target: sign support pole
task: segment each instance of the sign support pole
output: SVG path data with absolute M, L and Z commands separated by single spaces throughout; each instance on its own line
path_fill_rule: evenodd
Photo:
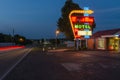
M 81 38 L 80 40 L 80 50 L 81 48 Z
M 86 40 L 86 48 L 88 48 L 87 39 Z
M 79 50 L 79 39 L 76 39 L 76 49 Z

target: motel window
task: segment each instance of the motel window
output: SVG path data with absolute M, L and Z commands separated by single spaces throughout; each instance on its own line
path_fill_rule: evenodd
M 98 49 L 105 49 L 104 39 L 103 38 L 99 38 L 98 41 Z

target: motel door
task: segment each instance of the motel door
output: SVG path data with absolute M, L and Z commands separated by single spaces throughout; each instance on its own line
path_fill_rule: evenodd
M 111 38 L 109 43 L 110 47 L 110 50 L 118 50 L 120 46 L 119 39 L 117 39 Z
M 115 39 L 114 42 L 114 49 L 117 50 L 119 49 L 119 39 Z

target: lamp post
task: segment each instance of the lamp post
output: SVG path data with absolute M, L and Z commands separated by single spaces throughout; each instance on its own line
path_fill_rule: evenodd
M 58 29 L 57 29 L 55 33 L 56 35 L 56 48 L 58 45 L 57 37 L 60 32 Z

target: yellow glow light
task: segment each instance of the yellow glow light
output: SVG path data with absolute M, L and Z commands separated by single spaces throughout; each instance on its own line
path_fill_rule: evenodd
M 20 38 L 19 41 L 22 42 L 25 40 L 22 38 Z

